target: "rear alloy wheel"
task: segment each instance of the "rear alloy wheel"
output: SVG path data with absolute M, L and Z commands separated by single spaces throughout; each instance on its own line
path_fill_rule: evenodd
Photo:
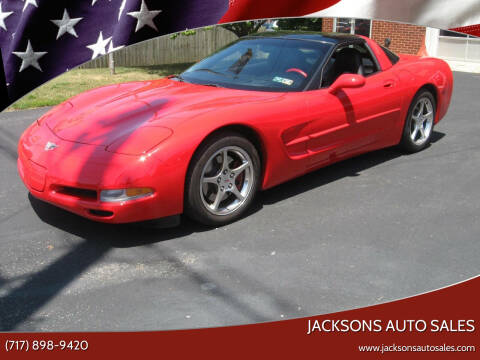
M 413 100 L 408 113 L 401 142 L 402 147 L 409 152 L 416 152 L 422 150 L 430 143 L 434 125 L 434 121 L 436 113 L 436 106 L 435 99 L 429 91 L 426 90 L 419 93 Z
M 252 143 L 243 137 L 229 133 L 222 133 L 212 138 L 200 148 L 192 162 L 191 169 L 187 178 L 186 195 L 186 212 L 191 218 L 204 224 L 217 226 L 226 224 L 239 218 L 249 206 L 257 190 L 260 171 L 260 162 L 258 152 Z

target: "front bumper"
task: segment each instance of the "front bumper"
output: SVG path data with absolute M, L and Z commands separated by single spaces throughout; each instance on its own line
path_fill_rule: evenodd
M 168 176 L 164 177 L 166 182 L 154 182 L 156 169 L 152 164 L 140 164 L 138 157 L 108 153 L 100 146 L 75 143 L 63 140 L 54 135 L 48 127 L 34 124 L 24 132 L 19 142 L 17 167 L 20 176 L 25 185 L 33 196 L 39 199 L 91 220 L 108 223 L 117 223 L 140 222 L 179 214 L 182 210 L 183 199 L 169 197 L 163 189 L 168 189 Z M 142 198 L 120 202 L 100 202 L 100 190 L 107 189 L 127 188 L 129 187 L 150 187 L 155 190 L 152 195 Z M 46 142 L 54 142 L 58 147 L 51 151 L 45 150 Z

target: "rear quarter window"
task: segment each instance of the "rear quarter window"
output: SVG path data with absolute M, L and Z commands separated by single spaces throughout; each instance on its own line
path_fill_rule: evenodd
M 383 51 L 387 57 L 388 57 L 392 64 L 393 65 L 394 65 L 399 61 L 399 57 L 391 51 L 388 49 L 382 46 L 380 46 Z

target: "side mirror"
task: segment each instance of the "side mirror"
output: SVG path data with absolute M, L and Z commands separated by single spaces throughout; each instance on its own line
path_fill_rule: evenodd
M 340 76 L 339 76 L 335 82 L 331 85 L 329 89 L 329 93 L 334 93 L 341 89 L 348 88 L 357 88 L 361 87 L 365 85 L 365 79 L 363 76 L 355 74 L 344 74 Z

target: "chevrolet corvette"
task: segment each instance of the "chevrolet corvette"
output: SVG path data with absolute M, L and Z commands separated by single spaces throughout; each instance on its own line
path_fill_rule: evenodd
M 368 38 L 350 35 L 314 33 L 269 32 L 241 38 L 194 65 L 182 73 L 157 80 L 110 85 L 82 93 L 53 108 L 27 128 L 21 137 L 18 148 L 18 170 L 23 182 L 34 197 L 92 220 L 110 223 L 141 222 L 160 218 L 176 225 L 182 213 L 203 224 L 219 226 L 240 218 L 251 205 L 256 193 L 338 161 L 378 149 L 397 145 L 407 152 L 417 152 L 429 146 L 434 126 L 446 115 L 452 94 L 453 78 L 449 66 L 440 59 L 407 55 L 397 55 Z

